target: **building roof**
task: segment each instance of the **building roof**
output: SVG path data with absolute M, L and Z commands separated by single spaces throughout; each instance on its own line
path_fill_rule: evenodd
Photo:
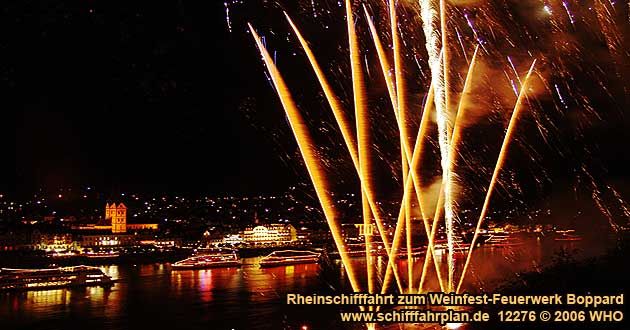
M 106 202 L 106 208 L 122 208 L 127 209 L 127 207 L 122 202 L 117 205 L 116 206 L 116 202 L 112 202 L 110 205 L 109 202 Z
M 99 218 L 95 225 L 98 226 L 110 226 L 112 225 L 111 218 Z

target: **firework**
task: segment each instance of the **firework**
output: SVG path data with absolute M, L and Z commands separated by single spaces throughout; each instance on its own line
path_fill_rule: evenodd
M 585 56 L 579 37 L 587 43 L 598 42 L 606 47 L 612 63 L 609 68 L 621 77 L 621 62 L 629 56 L 624 50 L 615 4 L 594 0 L 592 11 L 572 0 L 543 3 L 534 23 L 528 22 L 505 3 L 491 2 L 469 5 L 464 1 L 448 3 L 444 0 L 420 0 L 413 6 L 408 2 L 389 1 L 381 9 L 386 24 L 379 25 L 363 4 L 366 26 L 385 85 L 383 90 L 393 111 L 395 127 L 388 136 L 396 139 L 394 148 L 400 147 L 400 164 L 386 159 L 396 177 L 401 176 L 402 195 L 392 214 L 395 227 L 393 239 L 388 235 L 387 214 L 381 206 L 372 176 L 372 143 L 383 126 L 371 118 L 376 111 L 368 101 L 373 73 L 370 63 L 370 49 L 361 49 L 361 17 L 354 12 L 353 2 L 347 0 L 336 4 L 345 11 L 347 42 L 342 49 L 348 52 L 349 67 L 334 66 L 335 79 L 348 79 L 353 90 L 336 94 L 304 37 L 286 13 L 286 17 L 315 74 L 341 133 L 360 182 L 363 226 L 375 224 L 380 235 L 366 238 L 367 285 L 359 285 L 347 259 L 338 233 L 333 235 L 354 289 L 366 286 L 368 293 L 379 292 L 378 279 L 382 272 L 374 270 L 375 258 L 370 251 L 371 240 L 380 238 L 388 255 L 380 292 L 389 291 L 394 278 L 399 292 L 426 292 L 433 264 L 440 289 L 446 292 L 459 292 L 466 278 L 481 228 L 486 221 L 491 200 L 497 185 L 509 186 L 512 194 L 524 194 L 514 175 L 506 175 L 504 167 L 510 143 L 519 143 L 531 163 L 531 171 L 538 189 L 551 180 L 539 159 L 537 145 L 514 137 L 521 113 L 528 104 L 539 137 L 550 150 L 562 155 L 566 152 L 559 147 L 558 119 L 571 115 L 578 118 L 578 128 L 586 127 L 591 121 L 605 118 L 577 82 L 591 80 L 612 103 L 616 102 L 615 93 L 603 78 L 606 67 L 587 67 L 573 59 Z M 273 62 L 256 36 L 274 87 L 279 94 L 331 230 L 338 230 L 332 203 L 325 193 L 328 184 L 323 175 L 324 160 L 315 157 L 304 125 Z M 454 254 L 461 202 L 471 202 L 459 198 L 460 181 L 473 181 L 466 172 L 473 168 L 491 177 L 489 184 L 485 181 L 468 190 L 483 186 L 484 199 L 461 274 L 457 279 Z M 464 130 L 483 118 L 495 125 L 512 111 L 496 162 L 482 167 L 478 158 L 491 158 L 491 148 L 485 144 L 474 145 L 474 155 L 467 150 L 475 140 L 466 140 Z M 412 253 L 417 232 L 426 236 L 426 252 L 421 272 L 414 272 Z M 617 228 L 610 209 L 604 202 L 595 180 L 591 177 L 592 198 L 613 229 Z M 320 20 L 333 13 L 335 5 L 322 4 L 309 0 L 302 9 Z M 435 241 L 442 224 L 447 238 L 447 262 L 442 264 L 435 256 Z M 428 179 L 439 182 L 440 194 L 429 196 L 422 185 Z M 338 95 L 352 95 L 347 102 L 353 106 L 354 126 Z M 406 247 L 406 271 L 399 272 L 397 257 L 404 243 Z M 616 191 L 609 188 L 626 217 L 630 209 Z M 421 28 L 423 36 L 403 32 L 406 24 Z M 411 67 L 405 67 L 405 58 L 415 60 L 419 74 L 413 77 Z M 591 36 L 577 36 L 575 30 L 597 28 Z M 422 217 L 422 226 L 413 226 L 414 211 Z M 529 65 L 528 73 L 521 79 L 517 67 Z M 420 115 L 417 135 L 411 128 L 418 122 L 415 109 Z M 541 101 L 535 97 L 545 91 L 549 99 Z M 420 94 L 425 97 L 424 103 L 412 102 Z M 425 165 L 433 160 L 438 169 Z M 581 80 L 576 78 L 576 72 L 584 72 Z M 575 109 L 585 110 L 574 115 Z M 583 137 L 578 129 L 576 136 Z
M 303 158 L 317 194 L 337 248 L 339 251 L 352 287 L 354 291 L 359 291 L 359 285 L 357 277 L 349 260 L 347 250 L 344 245 L 340 227 L 334 210 L 333 203 L 328 195 L 327 182 L 324 177 L 322 171 L 313 151 L 312 142 L 308 133 L 308 129 L 291 96 L 287 86 L 258 35 L 252 26 L 248 25 L 268 69 L 278 95 L 288 118 L 300 151 Z
M 527 89 L 531 74 L 535 66 L 536 60 L 534 60 L 531 65 L 524 80 L 509 123 L 498 157 L 482 208 L 468 254 L 456 291 L 459 292 L 464 281 L 469 264 L 473 254 L 473 250 L 478 238 L 480 229 L 487 212 L 489 203 L 500 173 L 503 166 L 509 145 L 512 140 L 513 133 L 522 108 L 522 102 L 527 93 Z

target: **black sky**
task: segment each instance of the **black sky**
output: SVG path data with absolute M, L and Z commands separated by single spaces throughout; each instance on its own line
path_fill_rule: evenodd
M 217 193 L 283 191 L 291 180 L 284 175 L 274 175 L 284 166 L 278 157 L 264 155 L 274 150 L 273 142 L 240 108 L 274 97 L 266 83 L 259 60 L 252 46 L 228 32 L 223 5 L 221 1 L 31 1 L 13 1 L 2 5 L 0 52 L 0 88 L 3 92 L 1 147 L 4 152 L 0 182 L 5 191 L 28 192 L 41 188 L 94 185 L 106 190 L 158 190 Z
M 223 1 L 43 1 L 2 1 L 0 16 L 0 89 L 2 110 L 0 114 L 0 147 L 4 154 L 0 167 L 0 189 L 7 192 L 30 193 L 39 189 L 93 185 L 105 191 L 135 191 L 208 193 L 218 195 L 231 193 L 244 194 L 285 191 L 288 186 L 307 180 L 289 129 L 273 90 L 265 77 L 263 66 L 245 24 L 249 20 L 269 39 L 273 51 L 277 51 L 287 79 L 297 83 L 292 87 L 301 105 L 305 94 L 313 96 L 315 83 L 303 57 L 296 56 L 294 40 L 290 41 L 280 5 L 266 1 L 248 3 L 239 7 L 230 33 Z M 555 175 L 571 178 L 574 172 L 566 169 L 580 165 L 584 156 L 604 164 L 607 176 L 627 178 L 628 120 L 621 109 L 616 115 L 590 127 L 582 138 L 573 142 L 572 128 L 560 129 L 563 142 L 579 153 L 559 156 L 555 150 L 541 156 Z M 320 55 L 336 59 L 344 40 L 330 40 L 331 36 L 344 35 L 343 12 L 331 5 L 335 18 L 302 19 L 303 10 L 290 10 L 311 37 L 322 31 L 327 33 L 325 38 L 311 38 Z M 599 109 L 622 108 L 628 104 L 626 100 L 600 102 Z M 310 120 L 318 125 L 317 106 L 308 105 Z M 623 86 L 616 84 L 617 94 L 623 95 Z M 583 147 L 583 143 L 596 144 L 598 148 Z M 394 158 L 398 157 L 396 150 L 390 150 Z

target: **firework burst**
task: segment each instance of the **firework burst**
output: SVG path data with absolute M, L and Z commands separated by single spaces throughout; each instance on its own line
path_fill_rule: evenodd
M 347 66 L 334 66 L 335 78 L 330 80 L 295 22 L 285 13 L 290 27 L 304 52 L 330 107 L 360 183 L 363 226 L 376 225 L 378 236 L 366 238 L 366 285 L 361 285 L 354 264 L 349 260 L 328 188 L 330 179 L 325 176 L 326 160 L 312 152 L 317 147 L 308 136 L 308 129 L 261 37 L 250 27 L 275 89 L 281 100 L 352 286 L 355 291 L 388 292 L 393 278 L 399 292 L 427 292 L 428 273 L 435 272 L 437 285 L 444 292 L 460 292 L 464 286 L 481 228 L 487 218 L 493 194 L 502 185 L 511 198 L 525 193 L 515 176 L 506 169 L 508 153 L 521 152 L 529 162 L 535 187 L 540 187 L 550 180 L 546 168 L 538 156 L 540 151 L 524 138 L 518 138 L 519 125 L 533 126 L 545 146 L 561 155 L 566 152 L 559 142 L 562 119 L 570 115 L 576 123 L 576 135 L 581 137 L 588 123 L 614 114 L 624 102 L 617 99 L 626 92 L 613 86 L 626 80 L 627 69 L 619 65 L 628 59 L 623 35 L 628 8 L 597 0 L 589 6 L 570 0 L 513 4 L 490 2 L 430 0 L 391 2 L 372 6 L 347 0 L 343 3 L 315 2 L 310 0 L 301 8 L 318 20 L 328 23 L 333 16 L 345 14 Z M 399 163 L 385 158 L 392 169 L 392 176 L 401 178 L 401 197 L 394 211 L 384 212 L 374 178 L 372 159 L 379 147 L 373 143 L 385 124 L 374 120 L 373 77 L 372 67 L 379 68 L 388 105 L 382 107 L 393 109 L 394 125 L 400 151 Z M 462 204 L 481 205 L 464 263 L 458 265 L 454 257 L 462 227 Z M 585 40 L 602 42 L 606 58 L 589 70 L 578 57 L 590 56 L 581 43 Z M 598 187 L 582 160 L 577 168 L 590 178 L 595 204 L 607 216 L 611 228 L 619 229 L 600 197 Z M 376 257 L 371 248 L 371 241 L 381 239 L 387 255 L 384 274 L 375 270 Z M 447 262 L 442 264 L 435 255 L 435 241 L 442 227 L 446 236 Z M 470 136 L 489 127 L 506 131 L 498 143 Z M 603 103 L 615 105 L 607 112 L 597 110 L 593 104 L 597 100 L 586 90 L 595 86 L 605 97 Z M 427 247 L 422 267 L 414 268 L 413 248 L 422 244 Z M 397 260 L 405 241 L 406 267 L 400 267 Z M 483 191 L 483 203 L 461 197 Z M 610 188 L 626 216 L 628 208 L 619 194 Z M 616 74 L 602 78 L 603 67 L 611 67 Z M 335 86 L 343 86 L 345 79 L 352 89 L 335 92 Z M 426 186 L 436 181 L 439 192 L 431 193 Z M 348 113 L 349 104 L 353 106 L 354 128 Z M 590 88 L 583 84 L 589 78 Z M 393 226 L 393 239 L 388 235 Z

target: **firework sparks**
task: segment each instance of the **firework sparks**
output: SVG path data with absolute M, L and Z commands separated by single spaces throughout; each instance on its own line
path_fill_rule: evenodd
M 442 50 L 442 56 L 441 77 L 439 91 L 441 107 L 437 107 L 438 137 L 440 146 L 442 171 L 444 186 L 444 210 L 447 236 L 448 254 L 448 292 L 453 292 L 453 283 L 455 264 L 453 255 L 454 251 L 454 219 L 452 190 L 453 190 L 452 174 L 449 169 L 451 156 L 449 151 L 451 124 L 449 120 L 449 108 L 450 104 L 449 93 L 449 61 L 448 34 L 447 30 L 446 13 L 447 9 L 445 0 L 440 0 L 439 6 L 440 10 L 440 30 Z
M 465 278 L 466 272 L 473 254 L 473 250 L 478 238 L 480 229 L 487 212 L 489 203 L 500 173 L 503 166 L 509 145 L 511 141 L 515 126 L 522 108 L 522 102 L 527 93 L 528 83 L 536 62 L 534 59 L 522 85 L 520 93 L 515 105 L 499 154 L 486 195 L 471 244 L 468 253 L 457 288 L 456 293 L 460 290 Z
M 412 180 L 413 185 L 412 189 L 416 192 L 416 196 L 421 216 L 425 219 L 425 215 L 422 204 L 420 181 L 416 169 L 418 165 L 414 163 L 415 152 L 412 154 L 407 137 L 406 120 L 402 118 L 406 116 L 406 112 L 404 91 L 405 89 L 400 64 L 398 64 L 398 69 L 395 62 L 396 82 L 393 81 L 390 74 L 390 67 L 388 61 L 372 20 L 369 15 L 365 6 L 364 9 L 381 66 L 384 78 L 385 78 L 399 131 L 401 152 L 401 161 L 403 165 L 403 187 L 407 187 L 406 180 Z M 408 270 L 408 275 L 409 283 L 413 283 L 412 243 L 411 236 L 412 232 L 411 225 L 411 193 L 406 193 L 403 198 L 404 216 L 406 231 Z M 390 19 L 392 22 L 392 33 L 394 36 L 394 40 L 398 39 L 395 27 L 396 17 L 395 10 L 392 4 L 390 7 Z M 394 59 L 400 57 L 400 52 L 398 43 L 394 41 Z M 421 129 L 419 136 L 424 133 L 424 129 Z M 426 118 L 423 118 L 423 124 L 427 122 Z M 410 285 L 408 290 L 412 291 L 412 285 Z M 428 233 L 429 229 L 425 226 L 425 229 Z M 392 255 L 390 252 L 389 256 L 391 259 Z
M 361 173 L 362 211 L 365 228 L 371 227 L 371 215 L 366 197 L 365 191 L 370 188 L 364 188 L 364 186 L 370 187 L 369 178 L 369 150 L 370 146 L 368 138 L 369 129 L 367 108 L 366 105 L 365 89 L 363 81 L 359 49 L 350 0 L 346 0 L 346 5 L 347 25 L 349 42 L 351 71 L 353 86 L 354 104 L 357 132 L 357 136 L 359 163 L 359 168 Z M 370 235 L 365 235 L 365 244 L 367 264 L 367 269 L 368 291 L 374 294 L 374 269 L 372 259 L 372 249 Z
M 522 195 L 524 190 L 515 175 L 502 175 L 508 147 L 513 140 L 521 146 L 533 165 L 539 166 L 541 152 L 535 143 L 514 138 L 515 129 L 526 98 L 530 101 L 535 128 L 548 148 L 561 155 L 566 152 L 555 143 L 560 130 L 559 120 L 577 117 L 578 129 L 575 136 L 581 138 L 586 134 L 580 130 L 591 122 L 607 120 L 576 82 L 591 80 L 605 98 L 616 104 L 615 91 L 603 77 L 607 71 L 621 70 L 618 65 L 595 65 L 589 68 L 571 59 L 589 55 L 571 32 L 595 28 L 587 42 L 605 45 L 609 57 L 619 64 L 625 55 L 619 28 L 615 26 L 615 5 L 598 0 L 588 9 L 573 1 L 543 2 L 537 18 L 549 35 L 537 33 L 503 4 L 485 3 L 473 8 L 447 4 L 445 0 L 419 0 L 421 20 L 408 16 L 407 3 L 389 1 L 382 9 L 384 22 L 376 22 L 364 4 L 363 10 L 376 55 L 359 48 L 360 31 L 350 0 L 336 2 L 345 11 L 348 42 L 342 49 L 349 52 L 351 93 L 344 88 L 341 94 L 343 101 L 336 95 L 306 41 L 291 19 L 286 16 L 324 92 L 360 180 L 363 225 L 369 226 L 375 221 L 387 255 L 387 265 L 380 291 L 385 294 L 395 276 L 399 292 L 422 292 L 426 289 L 431 262 L 435 267 L 441 291 L 459 292 L 466 277 L 481 227 L 485 220 L 495 186 L 500 183 L 509 188 L 509 194 Z M 468 189 L 463 185 L 456 187 L 456 183 L 474 181 L 464 171 L 481 167 L 479 159 L 492 149 L 485 145 L 474 146 L 478 159 L 468 149 L 461 131 L 482 116 L 494 125 L 506 108 L 513 111 L 496 162 L 480 171 L 492 175 L 470 247 L 459 280 L 455 280 L 455 232 L 462 202 L 456 189 Z M 304 128 L 298 135 L 295 127 L 299 122 L 287 89 L 269 57 L 267 77 L 280 97 L 299 145 L 329 225 L 335 216 L 322 193 L 327 189 L 323 174 L 310 174 L 319 166 L 333 168 L 330 161 L 301 150 L 311 143 Z M 378 200 L 370 174 L 372 150 L 397 177 L 402 173 L 402 197 L 391 213 Z M 374 64 L 382 71 L 386 89 L 382 89 L 394 109 L 395 125 L 385 128 L 369 117 L 380 111 L 368 111 L 367 91 L 378 90 L 371 83 L 381 76 L 375 77 Z M 421 274 L 413 273 L 412 249 L 417 242 L 413 234 L 422 230 L 412 227 L 412 211 L 422 216 L 427 247 Z M 414 110 L 420 110 L 415 98 L 423 88 L 417 88 L 418 77 L 431 81 L 414 145 L 410 130 L 416 124 Z M 434 254 L 440 219 L 444 219 L 448 253 L 446 267 L 440 265 Z M 372 238 L 366 236 L 367 286 L 369 292 L 377 292 L 377 279 L 382 269 L 375 273 L 370 247 Z M 400 164 L 397 156 L 385 153 L 369 143 L 385 132 L 400 147 Z M 615 230 L 614 211 L 606 203 L 598 186 L 594 184 L 590 196 Z M 426 204 L 422 183 L 442 175 L 436 207 L 432 209 L 434 199 Z M 327 5 L 304 0 L 301 9 L 324 23 Z M 533 61 L 525 77 L 519 76 L 517 69 L 525 59 L 535 57 L 547 65 L 531 77 L 537 62 Z M 397 270 L 397 259 L 404 239 L 406 243 L 407 284 Z M 406 23 L 421 25 L 426 45 L 418 47 L 416 35 L 404 31 Z M 552 180 L 544 169 L 536 169 L 535 184 L 539 187 Z M 475 66 L 479 50 L 494 63 L 494 67 Z M 627 218 L 630 209 L 616 191 L 609 190 Z M 354 106 L 355 128 L 343 112 L 344 102 Z M 342 65 L 330 65 L 340 81 L 349 75 Z M 394 217 L 395 228 L 393 242 L 386 226 L 387 215 Z M 422 167 L 424 142 L 430 147 L 425 161 L 435 161 L 434 167 Z M 437 133 L 435 138 L 425 136 L 432 118 L 436 121 Z M 391 38 L 391 49 L 383 46 L 379 33 Z M 540 90 L 549 94 L 549 100 L 531 98 Z M 404 67 L 404 55 L 416 62 L 413 67 Z M 370 109 L 380 110 L 381 103 L 370 100 Z M 349 277 L 355 291 L 358 284 L 349 271 Z M 476 45 L 472 57 L 465 51 Z M 405 75 L 418 70 L 416 78 Z M 459 93 L 459 104 L 453 97 Z M 264 40 L 257 40 L 260 49 Z M 469 72 L 463 71 L 465 61 Z
M 293 132 L 302 156 L 306 164 L 307 170 L 315 188 L 316 193 L 331 231 L 334 240 L 343 262 L 352 287 L 354 291 L 359 291 L 359 283 L 356 275 L 351 263 L 341 235 L 341 231 L 333 205 L 333 203 L 328 194 L 327 184 L 312 148 L 312 142 L 308 133 L 308 129 L 291 96 L 287 86 L 263 44 L 261 39 L 251 25 L 248 26 L 253 36 L 269 72 L 279 97 L 290 123 L 291 128 Z
M 398 20 L 396 10 L 396 1 L 390 1 L 389 6 L 389 13 L 394 61 L 395 85 L 396 99 L 399 127 L 401 158 L 402 168 L 403 186 L 406 186 L 407 174 L 409 171 L 408 139 L 407 128 L 407 109 L 405 99 L 405 83 L 402 71 L 402 63 L 400 44 L 398 30 Z M 403 202 L 405 211 L 405 218 L 408 273 L 409 293 L 411 293 L 413 280 L 412 245 L 411 238 L 412 233 L 411 220 L 411 203 L 410 194 L 405 194 L 406 197 Z
M 316 75 L 324 92 L 327 101 L 333 112 L 336 121 L 341 131 L 344 142 L 350 154 L 353 163 L 361 182 L 364 182 L 364 175 L 360 168 L 358 152 L 354 140 L 349 123 L 346 119 L 340 101 L 333 91 L 314 55 L 308 44 L 297 27 L 285 11 L 285 15 L 306 54 L 310 64 Z M 386 232 L 380 212 L 374 198 L 374 194 L 370 184 L 362 184 L 361 187 L 365 194 L 366 200 L 375 219 L 376 224 L 387 254 L 391 254 L 391 245 L 387 236 Z M 397 282 L 400 288 L 400 279 L 397 272 L 395 272 Z

